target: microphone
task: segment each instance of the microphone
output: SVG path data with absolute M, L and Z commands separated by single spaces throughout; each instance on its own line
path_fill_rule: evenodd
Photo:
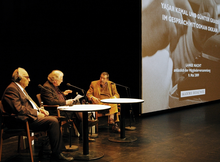
M 38 84 L 38 87 L 45 90 L 46 91 L 52 92 L 50 90 L 44 87 L 40 84 Z
M 67 83 L 67 86 L 73 87 L 82 91 L 83 93 L 84 91 L 84 90 L 80 88 L 70 84 L 71 83 Z
M 77 89 L 81 90 L 85 98 L 86 102 L 87 104 L 88 102 L 88 100 L 85 94 L 85 90 L 76 86 L 72 85 L 69 83 L 67 83 L 67 86 L 73 87 Z
M 129 89 L 129 87 L 122 85 L 112 82 L 111 84 L 113 84 L 123 87 L 127 89 Z
M 136 128 L 137 127 L 132 127 L 131 124 L 131 120 L 133 112 L 132 104 L 130 102 L 130 112 L 129 110 L 130 116 L 130 127 L 125 127 L 126 129 L 131 130 L 135 130 Z M 131 97 L 130 88 L 126 86 L 122 85 L 112 82 L 111 84 L 114 84 L 125 88 L 127 93 L 127 96 L 130 97 Z M 133 120 L 135 120 L 134 115 L 133 116 Z
M 42 89 L 47 89 L 44 87 L 40 84 L 38 84 L 38 87 Z

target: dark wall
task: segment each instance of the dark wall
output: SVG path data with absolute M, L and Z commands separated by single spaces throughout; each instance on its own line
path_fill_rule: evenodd
M 132 97 L 137 98 L 141 97 L 140 81 L 141 73 L 140 74 L 141 60 L 140 15 L 141 11 L 140 0 L 136 1 L 130 0 L 126 1 L 100 1 L 96 0 L 90 1 L 78 1 L 66 0 L 62 1 L 50 0 L 2 0 L 0 5 L 1 15 L 1 38 L 4 43 L 1 44 L 1 55 L 0 59 L 1 65 L 1 81 L 0 94 L 2 94 L 7 85 L 11 82 L 11 76 L 13 71 L 18 67 L 23 67 L 28 71 L 31 81 L 27 89 L 30 95 L 35 99 L 35 95 L 40 91 L 37 85 L 45 82 L 48 74 L 54 69 L 58 69 L 64 72 L 64 81 L 61 85 L 61 89 L 67 89 L 66 83 L 70 83 L 87 91 L 91 81 L 99 78 L 101 72 L 106 71 L 110 73 L 110 80 L 123 85 L 130 87 Z M 121 87 L 117 87 L 121 97 L 127 97 L 125 89 Z M 135 114 L 138 114 L 138 108 L 135 108 Z M 75 92 L 73 95 L 67 97 L 75 97 Z

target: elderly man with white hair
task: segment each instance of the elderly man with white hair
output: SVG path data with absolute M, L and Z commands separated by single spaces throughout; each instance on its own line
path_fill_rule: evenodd
M 74 104 L 74 100 L 72 99 L 67 99 L 64 97 L 73 91 L 69 90 L 65 90 L 63 93 L 59 88 L 60 85 L 63 81 L 63 77 L 64 75 L 62 71 L 58 70 L 54 70 L 48 75 L 48 79 L 44 84 L 44 89 L 41 89 L 41 97 L 44 104 L 49 105 L 58 105 L 62 106 L 66 105 L 70 105 Z M 80 135 L 79 139 L 82 140 L 82 113 L 80 112 L 70 112 L 67 114 L 71 116 L 68 117 L 72 117 L 73 115 L 76 117 L 74 122 Z M 95 125 L 98 121 L 96 120 L 89 120 L 88 123 L 89 126 L 91 126 Z M 90 141 L 94 141 L 94 139 L 89 139 Z

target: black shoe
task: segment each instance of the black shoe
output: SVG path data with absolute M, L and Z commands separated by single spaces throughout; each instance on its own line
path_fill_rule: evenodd
M 114 124 L 112 128 L 112 131 L 116 133 L 120 133 L 121 131 L 118 125 L 116 124 Z
M 93 138 L 90 138 L 89 136 L 88 141 L 90 142 L 94 142 L 97 141 Z
M 72 161 L 75 159 L 72 157 L 67 157 L 62 153 L 61 153 L 57 155 L 52 155 L 50 161 L 51 162 L 67 162 Z
M 42 161 L 43 159 L 50 158 L 52 153 L 52 152 L 53 151 L 49 150 L 44 151 L 46 150 L 40 150 L 38 154 L 39 161 Z
M 95 142 L 96 140 L 92 138 L 88 137 L 88 141 L 91 142 Z M 79 141 L 82 142 L 83 140 L 83 138 L 81 137 L 79 137 Z
M 95 125 L 99 122 L 98 121 L 97 119 L 93 120 L 88 120 L 88 126 L 90 127 Z

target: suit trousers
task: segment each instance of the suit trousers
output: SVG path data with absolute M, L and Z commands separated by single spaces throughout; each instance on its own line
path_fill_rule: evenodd
M 60 130 L 59 122 L 58 122 L 57 118 L 49 116 L 45 117 L 39 118 L 37 120 L 30 122 L 29 123 L 30 129 L 34 131 L 47 131 L 47 133 L 49 137 L 51 148 L 53 154 L 58 154 L 60 153 L 63 146 L 62 136 Z

